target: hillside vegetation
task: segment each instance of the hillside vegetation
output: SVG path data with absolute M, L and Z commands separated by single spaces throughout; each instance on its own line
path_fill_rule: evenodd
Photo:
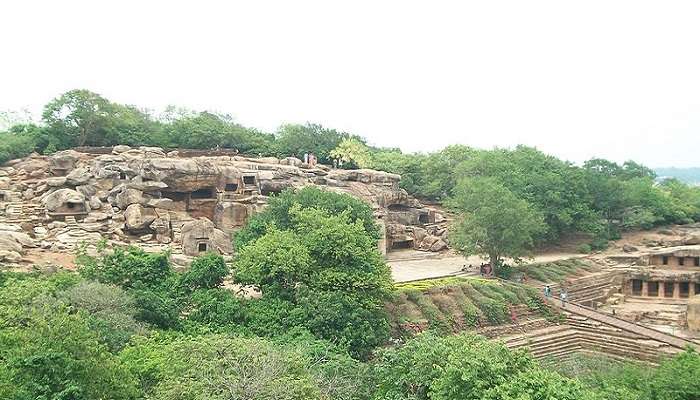
M 523 306 L 534 312 L 550 317 L 554 316 L 543 302 L 537 290 L 529 287 L 512 283 L 473 278 L 461 278 L 455 277 L 399 284 L 391 300 L 386 306 L 394 337 L 409 337 L 426 330 L 435 330 L 444 334 L 451 333 L 492 325 L 498 325 L 512 322 L 512 312 L 514 307 Z
M 518 236 L 521 240 L 509 244 L 511 256 L 527 255 L 521 250 L 581 232 L 591 234 L 591 249 L 605 247 L 608 240 L 617 238 L 621 230 L 642 228 L 671 223 L 687 223 L 700 220 L 700 187 L 690 187 L 677 180 L 667 180 L 659 185 L 654 184 L 655 172 L 633 161 L 620 165 L 603 159 L 593 159 L 577 166 L 529 147 L 519 146 L 513 149 L 480 150 L 456 144 L 434 153 L 406 154 L 397 149 L 371 147 L 359 136 L 312 124 L 288 124 L 271 133 L 242 126 L 227 115 L 209 112 L 198 112 L 172 107 L 159 115 L 128 105 L 115 103 L 87 90 L 72 90 L 61 95 L 45 105 L 40 123 L 16 123 L 0 134 L 0 162 L 37 152 L 46 154 L 77 146 L 147 145 L 171 148 L 234 148 L 245 154 L 282 157 L 293 156 L 301 158 L 308 152 L 313 152 L 322 163 L 330 164 L 335 160 L 343 160 L 343 168 L 372 168 L 400 174 L 402 187 L 415 196 L 428 200 L 445 201 L 459 212 L 469 214 L 473 205 L 458 201 L 469 194 L 469 188 L 476 187 L 488 198 L 490 194 L 517 207 L 520 224 L 510 224 L 521 228 Z M 476 221 L 464 220 L 461 225 L 480 239 L 501 236 L 502 231 L 480 233 L 468 227 Z M 492 249 L 463 249 L 468 252 L 490 252 L 493 257 L 500 254 Z M 494 219 L 488 213 L 480 217 Z

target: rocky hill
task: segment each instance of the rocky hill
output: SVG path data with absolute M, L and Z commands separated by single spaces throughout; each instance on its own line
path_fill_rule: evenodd
M 265 207 L 269 197 L 286 189 L 315 185 L 328 190 L 350 194 L 366 201 L 373 207 L 377 220 L 385 234 L 379 245 L 383 252 L 396 248 L 412 248 L 428 251 L 446 250 L 446 220 L 436 209 L 425 207 L 399 187 L 400 176 L 379 171 L 333 169 L 323 165 L 309 165 L 296 158 L 248 158 L 225 152 L 179 151 L 165 152 L 162 148 L 116 146 L 112 148 L 85 148 L 58 152 L 50 156 L 32 155 L 24 159 L 13 160 L 0 167 L 0 261 L 14 263 L 35 261 L 41 253 L 69 253 L 80 243 L 93 245 L 102 240 L 119 245 L 134 244 L 149 250 L 171 250 L 175 262 L 210 250 L 229 256 L 233 251 L 231 239 L 233 232 L 244 225 L 250 216 Z

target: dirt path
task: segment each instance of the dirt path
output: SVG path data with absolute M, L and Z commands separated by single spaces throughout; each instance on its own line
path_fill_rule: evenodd
M 487 262 L 487 260 L 474 256 L 468 258 L 452 253 L 440 256 L 433 253 L 428 253 L 416 251 L 402 251 L 389 254 L 387 261 L 392 271 L 392 276 L 395 282 L 402 282 L 446 276 L 460 273 L 464 265 L 471 265 L 477 268 L 482 263 Z M 532 262 L 549 262 L 566 259 L 582 257 L 582 254 L 572 253 L 558 253 L 555 252 L 536 255 Z

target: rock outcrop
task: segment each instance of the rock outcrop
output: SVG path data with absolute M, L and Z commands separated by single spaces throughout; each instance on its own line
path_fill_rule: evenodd
M 116 146 L 111 149 L 90 149 L 61 151 L 49 156 L 32 155 L 26 159 L 12 161 L 0 168 L 0 226 L 20 226 L 20 233 L 33 237 L 39 232 L 42 247 L 68 249 L 82 241 L 92 242 L 102 239 L 119 244 L 133 243 L 148 248 L 170 248 L 174 254 L 196 255 L 204 251 L 216 251 L 223 254 L 232 254 L 231 233 L 243 226 L 252 215 L 264 208 L 269 197 L 286 189 L 315 185 L 330 191 L 349 194 L 364 200 L 373 207 L 376 218 L 386 232 L 380 246 L 382 251 L 398 248 L 410 248 L 427 251 L 440 251 L 447 248 L 446 220 L 437 210 L 425 207 L 399 187 L 400 176 L 375 170 L 340 170 L 321 165 L 311 166 L 296 158 L 249 158 L 238 156 L 182 156 L 193 152 L 185 150 L 166 153 L 161 148 Z M 4 251 L 9 252 L 6 258 L 18 258 L 31 243 L 23 238 L 19 240 L 0 228 L 0 259 Z

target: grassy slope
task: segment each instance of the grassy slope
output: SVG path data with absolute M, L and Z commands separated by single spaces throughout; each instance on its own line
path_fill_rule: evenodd
M 551 314 L 549 310 L 542 302 L 538 290 L 520 284 L 475 278 L 455 278 L 428 280 L 397 285 L 397 290 L 392 301 L 386 305 L 390 318 L 393 337 L 406 337 L 427 329 L 435 329 L 445 334 L 490 325 L 498 325 L 511 322 L 510 307 L 522 306 L 547 316 Z

